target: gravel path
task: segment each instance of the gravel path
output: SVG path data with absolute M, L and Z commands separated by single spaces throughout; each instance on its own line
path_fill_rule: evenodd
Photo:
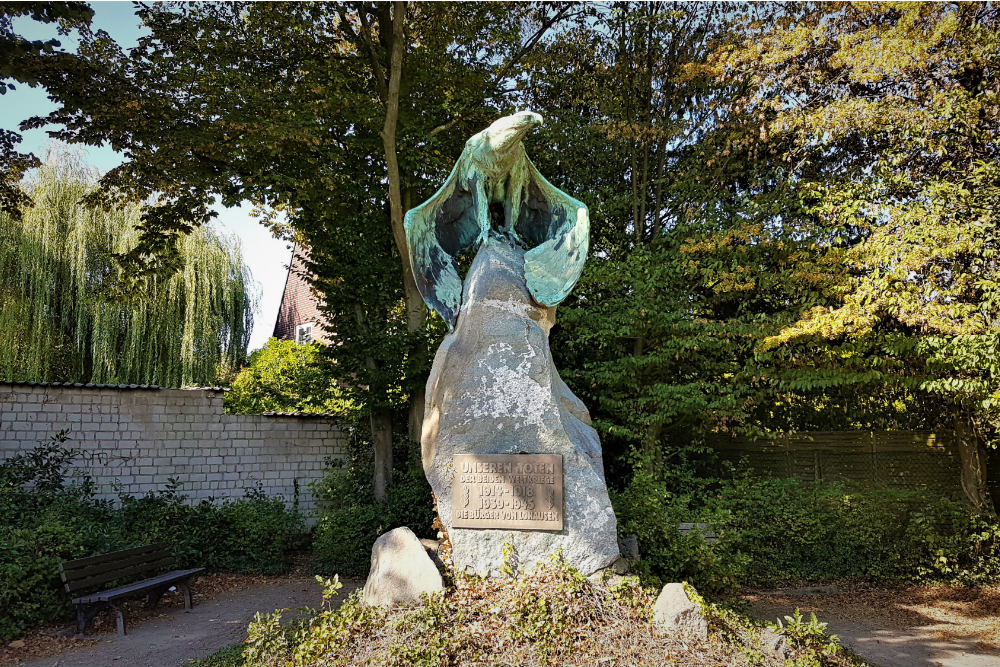
M 83 646 L 52 656 L 19 664 L 25 667 L 182 667 L 194 659 L 203 658 L 224 647 L 243 640 L 247 625 L 257 611 L 269 612 L 279 608 L 318 607 L 321 602 L 321 588 L 313 577 L 290 577 L 242 590 L 225 592 L 195 605 L 189 613 L 180 608 L 171 608 L 163 615 L 138 622 L 128 629 L 129 634 L 123 637 L 113 634 L 99 636 L 100 641 L 95 645 Z M 362 582 L 345 580 L 341 595 L 346 596 Z
M 769 621 L 791 615 L 797 606 L 806 618 L 813 611 L 821 621 L 827 623 L 827 632 L 838 635 L 842 643 L 878 667 L 1000 667 L 1000 650 L 986 642 L 984 635 L 973 626 L 964 628 L 957 620 L 944 621 L 925 615 L 891 613 L 890 607 L 894 604 L 905 609 L 910 606 L 903 595 L 896 601 L 886 600 L 872 605 L 870 600 L 847 600 L 848 594 L 816 595 L 805 593 L 774 592 L 754 595 L 752 613 L 758 618 Z

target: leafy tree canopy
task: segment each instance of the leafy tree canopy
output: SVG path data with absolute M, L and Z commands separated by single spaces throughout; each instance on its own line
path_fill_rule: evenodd
M 26 39 L 14 31 L 13 20 L 19 17 L 28 17 L 42 23 L 56 23 L 59 35 L 69 35 L 74 29 L 83 34 L 89 34 L 93 11 L 87 4 L 80 2 L 0 2 L 0 97 L 20 84 L 32 87 L 51 84 L 53 72 L 60 76 L 79 74 L 84 69 L 82 59 L 61 49 L 61 43 L 57 38 L 44 41 Z M 27 171 L 40 165 L 39 159 L 32 154 L 19 152 L 15 146 L 22 140 L 18 132 L 0 127 L 0 210 L 16 218 L 20 216 L 24 206 L 30 203 L 30 199 L 20 186 L 20 181 Z
M 233 380 L 225 398 L 225 407 L 228 412 L 255 414 L 266 412 L 298 412 L 331 414 L 351 418 L 357 406 L 344 396 L 344 392 L 336 385 L 334 363 L 322 353 L 320 343 L 300 344 L 294 341 L 271 338 L 264 347 L 252 353 L 247 365 Z

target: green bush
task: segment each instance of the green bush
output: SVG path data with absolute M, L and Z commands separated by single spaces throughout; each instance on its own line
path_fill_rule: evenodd
M 313 486 L 314 495 L 320 501 L 321 510 L 313 541 L 313 551 L 320 572 L 327 574 L 367 574 L 370 563 L 370 549 L 378 535 L 398 526 L 408 526 L 421 537 L 432 537 L 431 525 L 434 519 L 431 490 L 420 467 L 415 465 L 395 473 L 384 503 L 375 502 L 370 480 L 360 467 L 330 469 L 321 481 Z
M 972 513 L 956 501 L 920 491 L 881 487 L 861 487 L 838 483 L 811 483 L 784 479 L 740 480 L 725 484 L 708 503 L 702 516 L 722 533 L 717 551 L 724 557 L 749 556 L 743 583 L 761 587 L 794 580 L 823 580 L 848 579 L 883 584 L 923 581 L 980 584 L 1000 580 L 1000 525 Z
M 1000 523 L 972 513 L 958 502 L 926 492 L 883 487 L 861 487 L 840 483 L 813 483 L 790 479 L 751 479 L 721 480 L 701 494 L 683 493 L 660 465 L 639 459 L 629 486 L 612 497 L 623 535 L 636 534 L 642 559 L 636 569 L 652 582 L 687 580 L 709 592 L 742 586 L 770 586 L 799 581 L 825 581 L 843 579 L 883 584 L 920 581 L 984 584 L 1000 581 Z M 717 544 L 706 544 L 698 532 L 683 536 L 678 529 L 679 522 L 707 522 L 720 535 Z
M 58 575 L 59 562 L 155 542 L 171 543 L 179 566 L 203 566 L 213 570 L 250 573 L 278 573 L 289 570 L 291 550 L 301 541 L 302 521 L 297 511 L 286 509 L 283 500 L 264 497 L 258 490 L 249 492 L 246 498 L 217 504 L 205 501 L 193 506 L 186 503 L 175 482 L 162 491 L 138 498 L 122 495 L 120 507 L 95 498 L 94 484 L 88 477 L 71 475 L 71 466 L 78 453 L 66 446 L 67 434 L 61 433 L 35 449 L 0 462 L 0 610 L 0 640 L 10 640 L 37 626 L 59 622 L 71 616 L 72 611 Z
M 357 416 L 358 406 L 334 380 L 336 367 L 334 361 L 323 353 L 323 347 L 320 343 L 300 344 L 294 341 L 270 338 L 264 347 L 252 353 L 247 366 L 233 379 L 230 391 L 223 397 L 226 412 L 252 414 L 271 411 L 292 412 L 333 413 L 349 419 Z
M 8 640 L 37 625 L 59 621 L 69 612 L 68 600 L 63 592 L 58 572 L 58 563 L 63 560 L 77 558 L 123 546 L 122 539 L 110 526 L 112 505 L 93 500 L 93 482 L 87 477 L 70 478 L 69 467 L 77 453 L 65 446 L 68 435 L 61 431 L 49 441 L 28 452 L 14 456 L 0 463 L 0 610 L 0 640 Z
M 302 519 L 297 511 L 286 509 L 283 499 L 267 497 L 258 490 L 249 490 L 244 498 L 219 504 L 205 500 L 195 505 L 187 503 L 177 484 L 172 482 L 163 490 L 140 497 L 121 496 L 121 510 L 115 514 L 115 521 L 129 542 L 140 544 L 166 542 L 172 544 L 179 567 L 206 567 L 212 570 L 253 574 L 278 574 L 290 570 L 292 553 L 304 530 Z
M 707 544 L 700 532 L 680 533 L 679 523 L 697 521 L 699 516 L 695 500 L 700 494 L 683 491 L 688 484 L 687 478 L 678 479 L 675 472 L 664 462 L 633 455 L 633 475 L 630 483 L 621 493 L 611 490 L 611 498 L 619 523 L 620 535 L 635 535 L 639 541 L 641 560 L 632 568 L 645 580 L 658 586 L 665 583 L 686 580 L 703 592 L 722 592 L 731 590 L 742 582 L 747 559 L 743 554 L 723 559 L 712 546 Z

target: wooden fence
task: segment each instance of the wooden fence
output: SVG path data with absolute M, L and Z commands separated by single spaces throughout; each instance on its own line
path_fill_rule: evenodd
M 817 481 L 853 481 L 859 483 L 930 489 L 952 496 L 961 497 L 959 457 L 952 433 L 916 431 L 854 432 L 811 432 L 769 440 L 753 440 L 742 438 L 720 437 L 711 439 L 709 443 L 724 460 L 750 468 L 754 474 Z

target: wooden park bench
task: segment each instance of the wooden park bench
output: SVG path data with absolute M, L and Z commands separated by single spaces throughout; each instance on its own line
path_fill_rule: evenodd
M 713 544 L 718 542 L 718 535 L 710 525 L 706 523 L 701 523 L 683 522 L 679 524 L 679 531 L 687 537 L 693 530 L 701 533 L 706 543 Z
M 124 635 L 126 631 L 121 602 L 148 596 L 147 607 L 153 607 L 167 590 L 175 586 L 183 592 L 185 609 L 189 610 L 192 606 L 190 583 L 204 568 L 173 570 L 173 559 L 169 545 L 155 544 L 63 562 L 59 570 L 68 595 L 79 595 L 71 601 L 76 607 L 78 637 L 82 636 L 88 623 L 99 611 L 109 607 L 115 611 L 118 633 Z M 117 584 L 114 588 L 99 590 L 110 584 Z

